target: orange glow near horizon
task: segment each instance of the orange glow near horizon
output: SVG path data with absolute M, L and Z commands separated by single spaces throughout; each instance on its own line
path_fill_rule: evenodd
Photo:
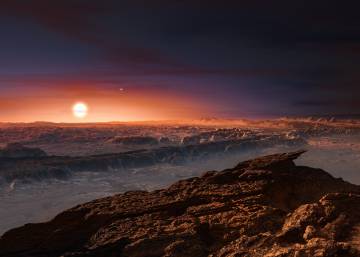
M 206 107 L 190 97 L 169 92 L 161 92 L 161 90 L 131 89 L 127 89 L 120 86 L 118 90 L 110 89 L 103 89 L 98 87 L 88 86 L 71 87 L 52 88 L 37 94 L 22 96 L 14 94 L 8 97 L 0 96 L 0 122 L 31 122 L 38 121 L 61 122 L 97 122 L 120 121 L 133 121 L 164 120 L 196 118 L 206 115 Z M 84 116 L 79 120 L 80 113 L 84 110 L 78 110 L 76 115 L 71 109 L 75 104 L 80 102 L 84 103 L 91 107 L 91 111 Z

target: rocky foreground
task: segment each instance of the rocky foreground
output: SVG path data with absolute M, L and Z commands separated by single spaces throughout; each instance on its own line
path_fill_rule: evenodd
M 5 233 L 0 240 L 0 256 L 5 257 L 99 256 L 103 257 L 112 256 L 152 257 L 161 256 L 187 257 L 214 256 L 297 256 L 360 256 L 360 187 L 333 177 L 323 170 L 300 166 L 296 166 L 293 162 L 302 152 L 268 156 L 240 163 L 235 168 L 217 172 L 207 172 L 201 177 L 179 181 L 166 189 L 149 192 L 136 191 L 96 200 L 73 208 L 62 213 L 47 223 L 35 224 L 28 224 Z

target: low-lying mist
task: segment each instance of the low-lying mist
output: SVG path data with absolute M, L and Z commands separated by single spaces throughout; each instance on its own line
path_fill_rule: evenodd
M 161 164 L 140 168 L 116 170 L 112 170 L 105 172 L 82 172 L 74 173 L 70 179 L 66 180 L 51 179 L 29 183 L 16 181 L 2 186 L 0 193 L 0 235 L 7 230 L 27 223 L 40 222 L 48 220 L 61 211 L 87 201 L 131 190 L 152 190 L 165 187 L 178 180 L 199 175 L 208 170 L 220 170 L 233 167 L 239 162 L 259 156 L 286 151 L 299 150 L 297 146 L 292 147 L 286 146 L 277 146 L 268 148 L 259 148 L 248 151 L 210 157 L 187 162 L 182 164 Z M 336 177 L 341 177 L 345 180 L 360 185 L 360 175 L 358 170 L 360 166 L 360 136 L 334 136 L 309 139 L 306 148 L 308 152 L 295 162 L 299 165 L 311 166 L 326 170 Z

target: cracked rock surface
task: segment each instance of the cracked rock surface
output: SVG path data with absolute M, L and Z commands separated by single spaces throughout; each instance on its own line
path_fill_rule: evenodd
M 151 192 L 134 191 L 97 200 L 77 206 L 62 213 L 47 223 L 29 224 L 9 231 L 0 238 L 0 257 L 100 256 L 105 257 L 119 256 L 148 257 L 166 256 L 168 257 L 209 256 L 217 257 L 228 256 L 238 257 L 243 256 L 292 256 L 296 257 L 307 256 L 360 256 L 360 187 L 333 177 L 323 170 L 295 165 L 293 161 L 304 152 L 300 151 L 262 157 L 241 163 L 231 169 L 207 172 L 202 176 L 179 181 L 168 188 Z

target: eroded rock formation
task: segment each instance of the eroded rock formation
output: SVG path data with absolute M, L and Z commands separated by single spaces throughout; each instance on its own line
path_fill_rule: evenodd
M 150 192 L 136 191 L 96 200 L 73 208 L 62 213 L 47 223 L 35 224 L 28 224 L 5 233 L 0 240 L 0 256 L 4 257 L 99 256 L 128 256 L 139 257 L 172 256 L 176 257 L 203 256 L 295 256 L 360 256 L 360 187 L 334 178 L 323 170 L 300 166 L 296 166 L 293 162 L 302 152 L 268 156 L 241 163 L 234 168 L 218 172 L 212 171 L 206 173 L 201 177 L 179 181 L 166 189 Z

